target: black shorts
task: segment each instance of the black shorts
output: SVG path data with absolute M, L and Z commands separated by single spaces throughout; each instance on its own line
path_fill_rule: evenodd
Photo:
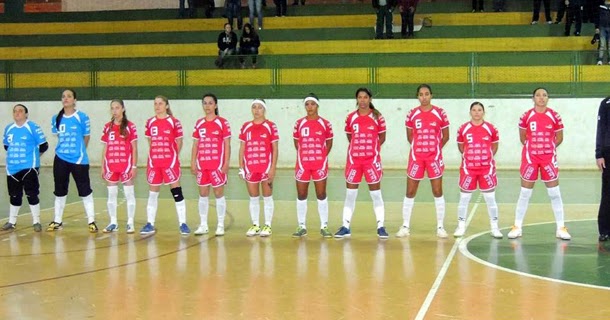
M 10 197 L 22 198 L 24 191 L 27 197 L 39 196 L 40 187 L 38 175 L 39 173 L 39 168 L 31 168 L 22 170 L 13 175 L 7 175 L 7 182 L 8 192 Z
M 89 175 L 89 164 L 85 165 L 70 163 L 61 159 L 57 156 L 55 156 L 53 165 L 54 187 L 55 188 L 54 192 L 55 196 L 62 197 L 68 195 L 69 179 L 71 173 L 77 186 L 78 193 L 80 197 L 85 197 L 91 194 L 92 192 Z

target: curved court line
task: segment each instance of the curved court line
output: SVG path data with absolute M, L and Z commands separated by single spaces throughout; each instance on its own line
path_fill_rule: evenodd
M 202 239 L 192 244 L 176 250 L 167 252 L 156 256 L 148 257 L 142 259 L 113 266 L 109 266 L 91 270 L 72 273 L 59 276 L 27 281 L 4 285 L 0 285 L 0 289 L 8 288 L 31 284 L 39 283 L 68 278 L 114 269 L 120 268 L 156 259 L 175 254 L 178 252 L 187 250 L 200 244 L 206 241 L 209 241 L 219 236 L 209 236 L 206 238 L 196 238 Z M 227 211 L 225 215 L 229 218 L 229 222 L 224 230 L 230 230 L 234 222 L 233 215 Z M 155 234 L 142 238 L 145 239 L 152 238 Z
M 465 239 L 459 245 L 460 252 L 466 257 L 485 266 L 507 272 L 540 280 L 544 280 L 562 284 L 574 285 L 588 288 L 599 289 L 610 291 L 610 287 L 601 286 L 570 281 L 558 279 L 536 275 L 515 270 L 500 266 L 481 259 L 471 253 L 467 248 L 468 243 L 472 240 L 480 236 L 488 233 L 488 231 L 484 231 L 473 235 Z M 554 221 L 552 222 L 545 222 L 530 224 L 523 226 L 534 226 L 555 223 Z M 570 220 L 565 222 L 586 221 L 597 221 L 594 219 L 583 219 L 579 220 Z M 509 229 L 507 228 L 503 228 L 502 230 Z

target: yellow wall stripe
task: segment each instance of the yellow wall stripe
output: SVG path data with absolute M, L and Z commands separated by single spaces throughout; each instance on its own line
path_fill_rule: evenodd
M 19 73 L 13 74 L 13 84 L 14 88 L 55 88 L 78 87 L 90 87 L 90 72 L 55 72 L 53 73 Z
M 385 68 L 379 68 L 378 71 L 377 78 L 379 83 L 397 84 L 406 83 L 469 83 L 469 67 L 393 67 L 391 68 L 387 67 Z
M 240 69 L 236 70 L 187 70 L 187 86 L 213 86 L 224 85 L 228 86 L 235 85 L 269 85 L 272 83 L 271 78 L 271 70 L 267 69 L 254 69 L 242 70 Z
M 179 71 L 103 71 L 98 73 L 97 85 L 101 87 L 106 87 L 139 86 L 179 86 Z
M 320 69 L 311 68 L 307 69 L 281 69 L 280 85 L 297 85 L 320 84 L 360 84 L 369 82 L 369 68 L 342 68 Z
M 580 80 L 582 82 L 610 82 L 610 66 L 586 65 L 588 66 L 581 66 L 582 74 Z
M 571 82 L 573 78 L 573 66 L 495 66 L 493 67 L 483 67 L 479 68 L 478 79 L 479 83 L 529 83 L 552 82 Z

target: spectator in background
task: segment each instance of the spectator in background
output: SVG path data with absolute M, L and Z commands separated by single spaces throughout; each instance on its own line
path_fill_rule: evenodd
M 401 17 L 401 34 L 403 38 L 408 37 L 412 37 L 414 34 L 414 17 L 417 5 L 420 0 L 398 0 L 398 6 Z
M 219 34 L 217 43 L 219 51 L 218 53 L 218 57 L 215 63 L 219 68 L 222 68 L 224 63 L 224 58 L 227 56 L 236 54 L 237 40 L 237 36 L 232 30 L 231 23 L 225 23 L 224 27 L 224 31 Z
M 484 12 L 484 0 L 472 0 L 472 11 L 473 13 L 478 11 L 480 12 Z M 478 3 L 478 8 L 477 6 Z
M 249 16 L 249 22 L 253 27 L 254 25 L 254 12 L 258 13 L 257 14 L 258 20 L 258 30 L 262 30 L 263 26 L 263 14 L 262 9 L 263 3 L 262 5 L 262 0 L 248 0 Z
M 392 23 L 392 12 L 396 4 L 396 0 L 372 0 L 373 7 L 376 11 L 377 16 L 376 23 L 376 39 L 383 39 L 383 30 L 384 22 L 385 20 L 386 36 L 389 40 L 393 38 Z
M 565 29 L 564 36 L 570 36 L 571 25 L 575 22 L 575 29 L 574 36 L 580 36 L 582 24 L 582 15 L 584 0 L 565 0 L 565 4 L 567 7 L 567 13 Z
M 597 165 L 602 174 L 602 178 L 601 197 L 598 214 L 598 219 L 599 241 L 608 241 L 610 238 L 610 167 L 606 167 L 606 162 L 610 162 L 610 128 L 609 123 L 610 117 L 610 97 L 606 97 L 600 104 L 597 119 L 596 141 L 595 156 Z
M 186 18 L 186 17 L 190 18 L 194 18 L 195 16 L 195 9 L 194 0 L 188 0 L 188 10 L 186 10 L 185 5 L 185 1 L 187 0 L 180 0 L 179 3 L 179 17 L 182 18 Z
M 226 8 L 228 21 L 232 28 L 234 27 L 233 22 L 234 18 L 237 18 L 237 29 L 241 31 L 243 24 L 243 18 L 241 12 L 241 0 L 227 0 L 227 3 Z
M 204 9 L 204 13 L 206 18 L 211 18 L 213 17 L 213 13 L 215 9 L 215 4 L 214 0 L 204 0 L 203 3 Z
M 541 4 L 543 1 L 544 3 L 545 15 L 547 25 L 548 24 L 552 24 L 551 10 L 550 5 L 550 0 L 533 0 L 533 15 L 531 25 L 534 25 L 538 23 Z
M 294 6 L 298 6 L 299 4 L 299 0 L 295 0 L 292 4 Z M 303 5 L 304 7 L 305 3 L 305 0 L 301 0 L 300 2 L 302 6 Z
M 557 0 L 558 2 L 558 8 L 555 24 L 560 24 L 564 17 L 566 10 L 567 7 L 566 2 L 568 1 L 564 0 Z
M 276 17 L 286 16 L 287 4 L 287 0 L 274 0 L 274 3 L 276 7 Z
M 495 12 L 501 12 L 505 11 L 505 7 L 504 9 L 505 4 L 505 0 L 494 0 L 493 3 L 493 8 Z
M 592 42 L 593 44 L 599 39 L 598 52 L 597 65 L 602 65 L 604 56 L 608 51 L 608 62 L 610 65 L 610 0 L 599 0 L 599 4 L 597 8 L 598 12 L 594 21 L 595 23 L 595 36 Z
M 252 58 L 252 69 L 256 68 L 257 57 L 258 53 L 258 49 L 260 45 L 260 40 L 258 35 L 252 27 L 251 23 L 245 23 L 240 40 L 239 54 L 240 54 L 239 60 L 241 65 L 241 69 L 245 68 L 245 59 L 244 55 L 250 55 Z

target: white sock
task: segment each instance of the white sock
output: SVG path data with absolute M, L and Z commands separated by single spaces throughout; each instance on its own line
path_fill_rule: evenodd
M 40 204 L 35 204 L 37 205 L 31 205 L 29 206 L 31 211 L 33 222 L 33 224 L 40 223 Z
M 224 228 L 224 221 L 226 214 L 226 200 L 224 196 L 221 197 L 216 199 L 216 200 L 217 222 L 218 226 L 223 226 Z
M 147 222 L 151 223 L 154 227 L 154 225 L 156 218 L 158 202 L 159 192 L 149 191 L 149 195 L 147 205 Z
M 205 226 L 207 226 L 208 216 L 209 204 L 209 200 L 207 196 L 205 197 L 200 196 L 199 199 L 198 204 L 198 208 L 200 219 L 200 225 Z
M 133 226 L 135 217 L 136 202 L 135 195 L 134 186 L 132 185 L 130 186 L 123 186 L 123 188 L 125 195 L 127 206 L 127 217 L 128 215 L 127 223 Z
M 521 187 L 519 197 L 517 203 L 515 214 L 515 226 L 521 228 L 522 226 L 531 195 L 532 195 L 532 189 Z
M 443 196 L 439 196 L 441 197 L 434 197 L 434 201 L 436 210 L 437 222 L 437 228 L 444 228 L 445 207 L 445 201 Z
M 465 225 L 467 217 L 468 206 L 472 196 L 472 193 L 460 192 L 460 197 L 457 209 L 458 219 L 458 226 L 461 227 L 465 227 Z
M 358 192 L 358 189 L 347 189 L 346 191 L 346 195 L 344 203 L 343 216 L 343 226 L 349 229 L 351 221 L 352 216 L 354 211 L 355 205 L 356 200 Z
M 249 205 L 249 209 L 252 222 L 253 225 L 257 225 L 258 226 L 260 225 L 259 221 L 259 217 L 260 207 L 259 197 L 250 197 Z
M 328 210 L 328 202 L 326 197 L 325 199 L 316 201 L 318 202 L 318 210 L 320 218 L 321 229 L 322 229 L 328 226 L 328 219 L 329 215 Z
M 304 228 L 305 228 L 306 224 L 307 204 L 307 200 L 301 200 L 297 199 L 296 202 L 296 207 L 297 215 L 298 225 Z
M 107 207 L 110 220 L 110 224 L 117 224 L 117 202 L 118 190 L 118 186 L 109 186 L 107 187 L 108 191 Z
M 265 225 L 271 226 L 272 221 L 274 212 L 274 203 L 273 198 L 274 197 L 271 196 L 267 197 L 263 197 L 264 203 L 264 207 Z
M 8 222 L 12 224 L 16 224 L 17 220 L 18 213 L 19 211 L 21 206 L 16 206 L 10 205 L 9 214 L 9 220 Z
M 381 190 L 373 190 L 375 191 L 370 191 L 370 193 L 372 200 L 373 204 L 373 208 L 375 215 L 377 223 L 377 228 L 383 227 L 384 225 L 385 213 L 384 202 L 382 196 Z
M 55 196 L 54 207 L 54 219 L 53 221 L 57 223 L 62 223 L 63 219 L 63 213 L 65 206 L 66 200 L 66 196 L 60 197 Z
M 185 200 L 181 200 L 183 201 L 175 202 L 175 204 L 176 210 L 179 223 L 179 226 L 184 223 L 186 223 L 186 205 Z
M 487 206 L 491 229 L 498 229 L 498 208 L 495 197 L 495 191 L 493 192 L 482 193 Z
M 82 198 L 83 203 L 87 218 L 88 218 L 88 223 L 93 223 L 95 220 L 94 202 L 93 198 L 93 194 L 91 192 L 91 194 L 87 196 Z
M 414 204 L 414 198 L 411 198 L 405 197 L 403 201 L 402 213 L 403 219 L 403 226 L 408 228 L 409 226 L 410 228 L 410 221 Z
M 565 227 L 564 222 L 564 215 L 563 204 L 560 190 L 559 186 L 555 186 L 557 187 L 547 188 L 547 192 L 550 198 L 552 209 L 556 220 L 557 228 L 561 228 Z

